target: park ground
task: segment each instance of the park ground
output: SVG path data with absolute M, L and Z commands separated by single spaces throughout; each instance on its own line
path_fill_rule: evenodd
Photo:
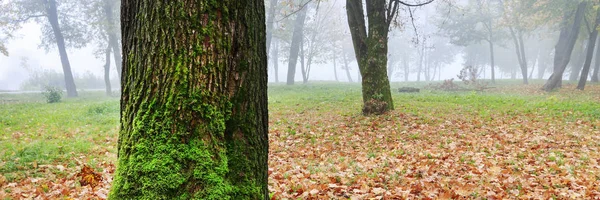
M 491 88 L 479 92 L 473 91 L 447 92 L 422 89 L 420 93 L 393 93 L 395 110 L 381 116 L 364 116 L 360 114 L 361 104 L 360 85 L 322 82 L 293 86 L 275 84 L 269 85 L 269 188 L 273 199 L 454 199 L 458 198 L 479 199 L 577 199 L 600 198 L 600 85 L 588 85 L 585 91 L 574 90 L 574 85 L 567 83 L 558 91 L 547 93 L 540 90 L 541 82 L 525 86 L 509 81 L 503 81 Z M 41 94 L 0 94 L 0 199 L 88 199 L 106 199 L 115 166 L 119 119 L 119 97 L 104 97 L 103 92 L 81 92 L 80 97 L 48 105 Z M 78 175 L 85 164 L 90 167 L 103 178 L 95 188 L 81 185 Z M 415 83 L 393 83 L 392 90 L 404 86 L 425 86 Z

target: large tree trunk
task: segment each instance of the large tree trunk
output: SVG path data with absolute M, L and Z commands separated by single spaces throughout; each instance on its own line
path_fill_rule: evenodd
M 587 4 L 586 0 L 578 4 L 578 6 L 573 23 L 570 27 L 568 26 L 570 19 L 566 13 L 564 16 L 563 21 L 561 24 L 561 29 L 558 42 L 555 48 L 554 67 L 553 73 L 547 81 L 545 85 L 543 86 L 543 90 L 550 92 L 556 88 L 561 87 L 563 74 L 568 63 L 569 63 L 572 52 L 579 33 L 580 26 Z
M 105 89 L 107 97 L 112 95 L 112 91 L 110 79 L 110 59 L 111 47 L 109 44 L 107 48 L 106 47 L 105 58 L 104 73 Z
M 61 30 L 58 19 L 58 14 L 55 0 L 45 0 L 46 11 L 47 17 L 51 26 L 56 40 L 59 53 L 62 65 L 65 82 L 65 86 L 67 91 L 67 97 L 77 97 L 78 95 L 74 81 L 69 60 L 66 49 L 64 37 Z
M 278 0 L 270 0 L 269 8 L 267 16 L 267 38 L 266 40 L 267 52 L 270 52 L 270 48 L 272 40 L 274 21 L 275 17 L 275 13 L 278 2 Z
M 594 52 L 596 41 L 598 34 L 598 29 L 597 29 L 600 23 L 600 9 L 597 13 L 597 17 L 594 24 L 592 33 L 590 35 L 587 47 L 588 51 L 587 52 L 586 58 L 581 74 L 578 84 L 577 89 L 582 90 L 584 90 L 587 81 Z
M 122 29 L 124 57 L 121 102 L 121 124 L 118 142 L 118 164 L 109 199 L 268 199 L 267 179 L 268 159 L 267 68 L 264 4 L 261 0 L 216 1 L 206 0 L 171 1 L 147 0 L 122 0 Z
M 119 44 L 117 34 L 118 29 L 115 25 L 113 15 L 114 17 L 113 11 L 114 9 L 113 0 L 104 0 L 104 11 L 107 23 L 108 23 L 108 27 L 107 32 L 109 41 L 108 42 L 109 44 L 112 48 L 113 53 L 113 57 L 115 61 L 118 77 L 121 78 L 122 70 L 122 61 L 120 45 Z
M 301 47 L 301 43 L 303 38 L 303 34 L 304 24 L 308 8 L 304 7 L 298 12 L 294 23 L 294 27 L 292 37 L 292 42 L 290 46 L 290 55 L 288 59 L 289 60 L 288 64 L 287 85 L 293 85 L 295 81 L 296 63 L 297 65 L 298 55 Z
M 362 77 L 363 114 L 382 114 L 394 108 L 391 93 L 389 81 L 386 68 L 388 48 L 388 37 L 389 25 L 386 18 L 386 0 L 374 0 L 366 1 L 369 35 L 367 35 L 363 8 L 361 0 L 347 0 L 346 9 L 347 9 L 348 21 L 360 73 Z

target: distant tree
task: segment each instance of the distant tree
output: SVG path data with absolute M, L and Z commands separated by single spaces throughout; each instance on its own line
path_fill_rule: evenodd
M 388 37 L 390 26 L 398 15 L 399 10 L 399 6 L 421 6 L 433 2 L 432 0 L 419 4 L 412 4 L 399 0 L 366 0 L 366 19 L 362 0 L 346 0 L 346 7 L 348 22 L 355 52 L 355 56 L 358 63 L 360 73 L 362 77 L 363 114 L 382 114 L 394 108 L 387 71 Z M 368 23 L 364 20 L 367 19 Z
M 95 52 L 96 56 L 105 60 L 104 71 L 104 76 L 106 87 L 106 91 L 107 95 L 111 95 L 110 74 L 111 52 L 115 62 L 117 74 L 120 79 L 121 75 L 121 64 L 122 66 L 121 45 L 119 40 L 120 34 L 120 26 L 119 17 L 120 13 L 119 9 L 120 0 L 82 0 L 82 6 L 84 6 L 86 15 L 86 20 L 91 29 L 92 40 L 97 46 Z
M 510 34 L 514 44 L 518 62 L 520 67 L 523 80 L 523 84 L 528 84 L 528 70 L 527 53 L 524 40 L 524 36 L 535 29 L 539 24 L 534 22 L 536 21 L 530 19 L 539 17 L 535 10 L 536 0 L 502 0 L 502 9 L 503 15 L 501 24 L 509 29 Z
M 302 0 L 299 7 L 294 21 L 293 30 L 293 35 L 292 33 L 290 48 L 288 60 L 289 60 L 288 65 L 287 81 L 287 85 L 293 85 L 295 81 L 296 66 L 302 45 L 303 41 L 305 21 L 309 7 L 310 1 L 306 1 Z
M 77 92 L 73 76 L 66 48 L 80 48 L 86 45 L 89 39 L 89 35 L 86 28 L 87 26 L 81 16 L 83 16 L 82 8 L 78 0 L 66 0 L 58 2 L 55 0 L 11 0 L 6 5 L 9 11 L 0 13 L 1 18 L 9 19 L 9 23 L 16 26 L 34 20 L 42 25 L 42 47 L 48 50 L 55 45 L 58 49 L 61 60 L 68 97 L 77 97 Z
M 504 33 L 502 33 L 497 20 L 501 17 L 501 2 L 493 0 L 468 0 L 468 4 L 463 6 L 459 5 L 450 6 L 449 8 L 442 8 L 442 10 L 450 9 L 450 12 L 446 12 L 448 15 L 444 17 L 438 22 L 440 30 L 449 38 L 454 45 L 466 46 L 484 41 L 488 43 L 489 49 L 491 76 L 492 82 L 495 82 L 495 52 L 494 54 L 495 43 L 503 39 Z
M 157 0 L 122 0 L 122 38 L 124 59 L 121 100 L 121 125 L 118 144 L 118 163 L 109 198 L 115 199 L 269 199 L 267 166 L 268 154 L 267 72 L 265 12 L 263 0 L 215 1 L 211 0 L 166 1 Z
M 595 21 L 591 27 L 591 32 L 588 41 L 586 56 L 586 59 L 582 69 L 581 74 L 577 87 L 577 89 L 582 90 L 584 90 L 588 77 L 592 60 L 594 53 L 596 42 L 596 40 L 598 36 L 598 29 L 600 25 L 600 10 L 597 5 L 593 8 L 598 11 L 597 12 Z
M 573 11 L 565 11 L 560 27 L 560 33 L 558 41 L 555 48 L 554 59 L 554 67 L 553 73 L 547 81 L 545 85 L 543 86 L 543 90 L 547 91 L 551 91 L 557 88 L 561 87 L 563 74 L 570 59 L 574 46 L 579 34 L 581 22 L 582 22 L 585 11 L 587 5 L 587 1 L 583 1 L 578 4 L 576 11 L 575 9 L 573 20 L 571 20 L 571 15 L 573 15 Z M 569 6 L 569 3 L 564 3 L 568 6 Z

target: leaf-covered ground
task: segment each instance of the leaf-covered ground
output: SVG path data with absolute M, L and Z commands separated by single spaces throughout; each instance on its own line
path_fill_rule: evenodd
M 540 92 L 540 85 L 524 86 L 500 86 L 482 93 L 470 92 L 453 93 L 432 91 L 423 91 L 418 94 L 394 94 L 396 109 L 384 116 L 362 116 L 359 112 L 361 106 L 359 85 L 321 83 L 290 87 L 279 85 L 272 85 L 269 92 L 270 128 L 269 187 L 274 199 L 456 199 L 460 198 L 477 199 L 591 199 L 600 197 L 600 86 L 592 85 L 582 92 L 569 85 L 560 91 L 551 93 Z M 105 198 L 111 182 L 115 159 L 118 116 L 118 99 L 91 97 L 50 105 L 33 101 L 36 97 L 0 95 L 0 197 L 11 199 L 34 198 Z M 81 186 L 79 173 L 84 164 L 91 166 L 103 178 L 97 187 Z M 74 112 L 73 107 L 82 108 Z

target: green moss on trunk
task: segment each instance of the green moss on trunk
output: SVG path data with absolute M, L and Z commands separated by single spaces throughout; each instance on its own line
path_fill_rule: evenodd
M 121 122 L 118 165 L 110 195 L 112 199 L 268 199 L 267 181 L 268 129 L 266 91 L 267 75 L 264 24 L 264 6 L 262 1 L 252 0 L 235 0 L 225 1 L 201 0 L 185 1 L 123 0 L 122 5 L 123 43 L 124 59 L 122 85 Z

